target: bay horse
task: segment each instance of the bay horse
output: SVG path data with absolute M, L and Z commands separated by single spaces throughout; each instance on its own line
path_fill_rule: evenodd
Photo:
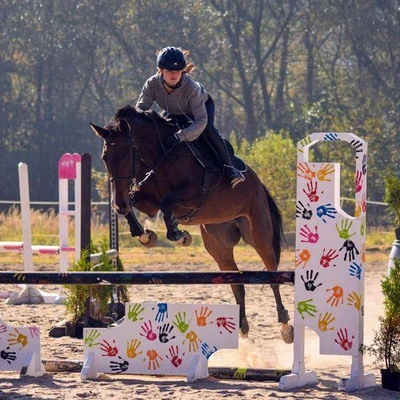
M 153 111 L 142 111 L 129 105 L 119 109 L 115 116 L 104 128 L 91 124 L 92 129 L 104 142 L 101 158 L 104 162 L 111 184 L 111 204 L 118 214 L 132 217 L 132 207 L 153 218 L 161 209 L 167 229 L 167 238 L 180 244 L 187 245 L 190 240 L 186 232 L 180 230 L 177 225 L 200 225 L 201 234 L 205 248 L 216 262 L 222 271 L 238 271 L 238 267 L 234 259 L 234 248 L 241 238 L 255 249 L 268 271 L 276 271 L 280 260 L 282 234 L 282 221 L 280 211 L 275 201 L 252 169 L 247 167 L 244 182 L 231 189 L 218 168 L 205 168 L 204 163 L 198 161 L 187 144 L 183 143 L 168 151 L 165 145 L 167 138 L 178 130 L 177 126 L 159 114 Z M 271 285 L 275 298 L 282 339 L 288 343 L 293 343 L 293 327 L 289 323 L 289 314 L 282 303 L 279 285 Z M 231 285 L 237 303 L 240 307 L 240 329 L 245 336 L 249 330 L 245 310 L 245 285 Z M 155 239 L 139 226 L 136 234 L 141 242 L 145 244 Z

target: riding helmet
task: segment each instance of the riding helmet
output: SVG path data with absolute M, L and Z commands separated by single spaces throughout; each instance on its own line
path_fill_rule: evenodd
M 167 47 L 160 51 L 157 57 L 157 66 L 160 68 L 170 70 L 183 70 L 186 66 L 186 61 L 183 52 L 179 48 L 173 47 Z

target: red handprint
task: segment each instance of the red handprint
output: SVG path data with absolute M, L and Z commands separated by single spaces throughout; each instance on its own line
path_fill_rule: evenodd
M 216 320 L 217 326 L 220 327 L 224 328 L 226 330 L 230 333 L 232 333 L 235 328 L 236 324 L 228 320 L 233 320 L 233 318 L 231 317 L 218 317 Z M 219 332 L 222 334 L 222 331 Z
M 339 255 L 336 250 L 332 249 L 330 249 L 325 255 L 325 249 L 326 251 L 325 247 L 323 250 L 323 254 L 320 259 L 320 265 L 325 268 L 329 267 L 330 266 L 330 262 L 339 256 Z
M 362 171 L 357 171 L 356 174 L 355 191 L 357 193 L 361 191 L 362 190 L 363 182 L 363 176 Z
M 157 334 L 153 332 L 152 323 L 151 321 L 148 321 L 148 324 L 146 321 L 141 327 L 143 333 L 140 333 L 140 335 L 151 341 L 153 341 L 157 338 Z
M 309 198 L 310 202 L 316 202 L 319 200 L 319 196 L 317 195 L 318 183 L 317 181 L 314 186 L 313 181 L 307 183 L 307 187 L 308 193 L 304 188 L 303 191 L 307 196 Z
M 348 335 L 347 328 L 345 328 L 344 331 L 344 333 L 342 329 L 341 328 L 337 334 L 339 340 L 335 339 L 336 344 L 337 343 L 346 351 L 350 350 L 352 347 L 353 342 L 348 340 Z M 354 339 L 354 335 L 353 334 L 352 339 Z
M 182 358 L 179 357 L 179 350 L 177 345 L 175 346 L 170 346 L 169 351 L 171 358 L 166 355 L 166 357 L 172 364 L 176 368 L 180 366 L 182 362 Z M 183 356 L 186 354 L 184 353 L 181 355 Z
M 104 354 L 102 354 L 102 356 L 106 356 L 113 357 L 117 355 L 118 354 L 118 350 L 116 346 L 113 347 L 104 339 L 102 343 L 100 345 L 100 349 L 106 353 Z M 114 345 L 115 345 L 115 340 L 113 340 Z
M 304 237 L 306 239 L 302 240 L 301 241 L 301 242 L 305 242 L 314 243 L 318 242 L 319 238 L 318 229 L 316 225 L 315 228 L 315 233 L 311 231 L 309 227 L 306 225 L 304 225 L 304 227 L 300 229 L 300 235 Z

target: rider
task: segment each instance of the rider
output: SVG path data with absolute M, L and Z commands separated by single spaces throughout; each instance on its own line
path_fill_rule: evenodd
M 214 119 L 215 109 L 213 100 L 200 83 L 194 81 L 188 74 L 195 68 L 192 62 L 186 60 L 187 51 L 174 47 L 166 47 L 158 52 L 157 59 L 158 72 L 146 81 L 139 96 L 136 106 L 144 111 L 149 110 L 155 102 L 170 117 L 174 120 L 181 129 L 169 138 L 167 142 L 168 149 L 174 147 L 183 141 L 195 141 L 202 133 L 218 154 L 223 166 L 225 176 L 232 188 L 245 180 L 243 174 L 233 167 L 231 158 L 224 140 L 214 126 Z M 183 120 L 192 122 L 189 126 L 179 126 L 179 121 Z

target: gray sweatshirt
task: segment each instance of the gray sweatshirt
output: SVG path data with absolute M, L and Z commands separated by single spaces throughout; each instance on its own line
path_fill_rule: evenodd
M 143 87 L 136 105 L 139 108 L 145 111 L 150 109 L 154 102 L 162 109 L 172 115 L 185 115 L 191 118 L 193 122 L 190 126 L 184 129 L 180 130 L 177 134 L 182 141 L 192 141 L 198 138 L 205 128 L 208 120 L 205 103 L 208 99 L 208 94 L 205 90 L 202 85 L 195 81 L 187 74 L 183 74 L 181 85 L 169 94 L 164 86 L 163 80 L 161 74 L 157 73 L 149 78 L 145 83 Z

